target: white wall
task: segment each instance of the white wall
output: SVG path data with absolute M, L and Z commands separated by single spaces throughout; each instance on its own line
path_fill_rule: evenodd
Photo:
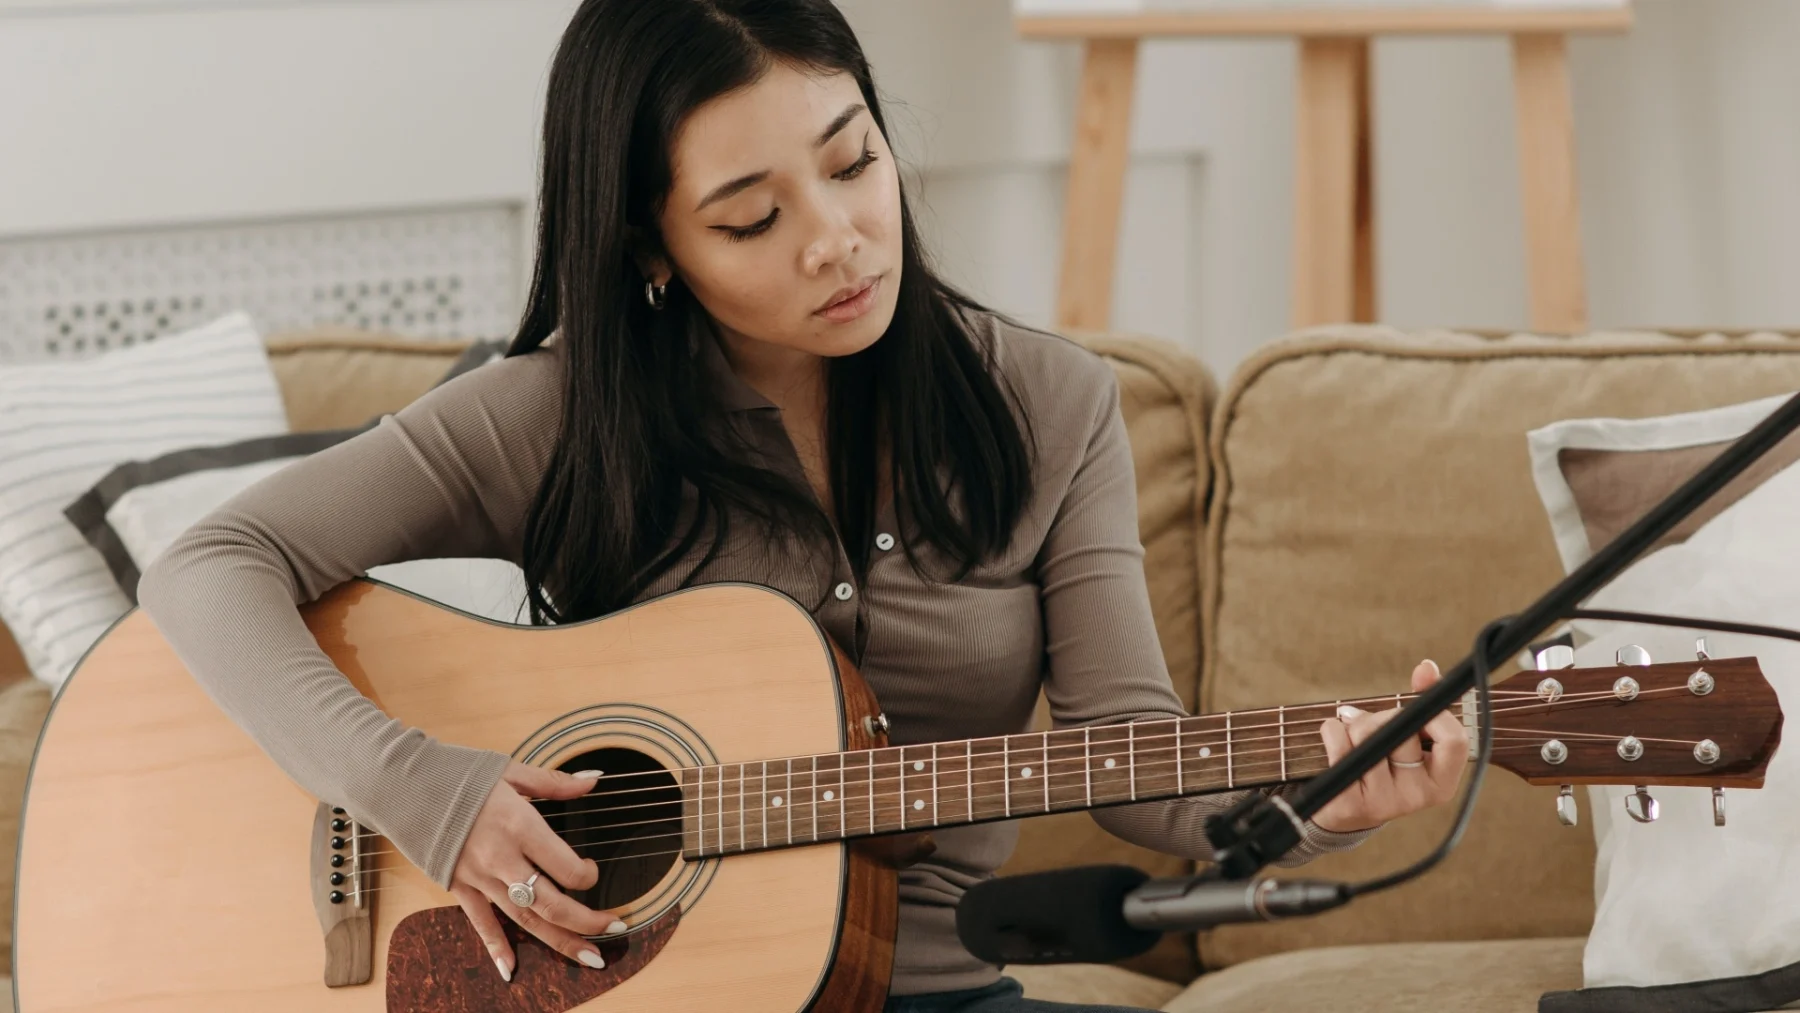
M 236 10 L 223 0 L 117 0 L 112 13 L 0 14 L 0 236 L 532 198 L 541 90 L 551 51 L 575 0 L 260 0 Z M 1800 5 L 1786 0 L 1639 0 L 1639 27 L 1627 38 L 1576 39 L 1573 55 L 1592 316 L 1597 324 L 1800 325 L 1800 117 L 1793 115 L 1800 96 Z M 1222 371 L 1287 326 L 1294 55 L 1290 43 L 1268 40 L 1155 42 L 1142 55 L 1114 323 L 1183 341 Z M 1074 46 L 1016 41 L 1006 0 L 842 0 L 896 106 L 896 144 L 916 162 L 928 231 L 950 275 L 985 299 L 1032 320 L 1047 321 L 1053 304 L 1061 189 L 1079 58 Z M 1524 326 L 1526 312 L 1507 45 L 1497 39 L 1410 39 L 1379 42 L 1376 75 L 1382 308 L 1393 323 Z

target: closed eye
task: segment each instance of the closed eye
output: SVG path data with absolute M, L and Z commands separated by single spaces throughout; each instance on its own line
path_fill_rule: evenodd
M 766 232 L 776 221 L 780 214 L 780 208 L 773 208 L 767 216 L 759 221 L 747 226 L 732 226 L 728 225 L 712 226 L 714 229 L 725 232 L 729 240 L 735 242 L 744 241 Z

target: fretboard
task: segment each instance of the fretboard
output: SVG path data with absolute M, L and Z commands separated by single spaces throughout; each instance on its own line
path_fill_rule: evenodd
M 691 768 L 681 771 L 684 856 L 691 859 L 890 833 L 913 831 L 1277 784 L 1310 777 L 1328 766 L 1318 726 L 1336 707 L 1335 703 L 1167 719 Z

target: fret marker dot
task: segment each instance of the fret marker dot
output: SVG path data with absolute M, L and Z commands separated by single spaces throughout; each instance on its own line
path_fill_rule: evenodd
M 924 807 L 924 802 L 921 798 L 921 800 L 915 800 L 913 807 L 916 810 L 922 810 Z
M 1201 747 L 1198 754 L 1200 758 L 1207 758 L 1211 755 L 1211 751 L 1209 747 Z
M 924 765 L 923 761 L 915 761 L 912 768 L 916 771 L 922 771 L 925 765 Z
M 828 790 L 823 793 L 823 797 L 825 801 L 830 801 L 834 799 L 834 792 L 829 790 Z
M 1025 778 L 1030 778 L 1032 775 L 1032 768 L 1028 767 L 1024 767 L 1021 771 L 1021 776 Z
M 1111 758 L 1105 759 L 1104 766 L 1108 769 L 1112 769 L 1115 765 L 1115 760 Z
M 782 799 L 779 795 L 772 798 L 772 805 L 779 808 L 782 804 Z

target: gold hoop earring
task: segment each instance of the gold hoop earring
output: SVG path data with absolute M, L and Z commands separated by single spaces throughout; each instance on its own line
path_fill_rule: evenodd
M 666 298 L 667 284 L 661 285 L 646 281 L 646 301 L 653 310 L 662 310 L 666 305 Z

